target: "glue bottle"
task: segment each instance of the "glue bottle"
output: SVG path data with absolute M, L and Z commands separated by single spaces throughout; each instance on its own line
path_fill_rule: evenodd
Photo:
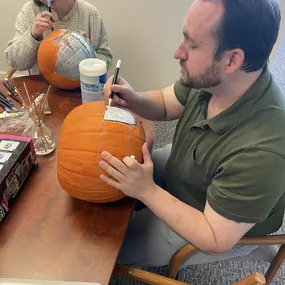
M 81 88 L 82 101 L 83 105 L 85 103 L 97 101 L 104 101 L 105 97 L 103 89 L 107 79 L 107 69 L 106 62 L 102 60 L 93 58 L 88 58 L 90 59 L 85 59 L 79 63 L 80 78 Z

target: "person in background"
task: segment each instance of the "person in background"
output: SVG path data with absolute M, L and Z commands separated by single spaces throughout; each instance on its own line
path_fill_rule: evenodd
M 24 6 L 18 15 L 16 21 L 16 33 L 13 39 L 8 42 L 5 52 L 5 55 L 8 65 L 20 71 L 30 70 L 32 74 L 39 74 L 37 63 L 37 52 L 41 42 L 48 33 L 52 32 L 52 29 L 66 29 L 84 34 L 90 41 L 96 53 L 96 58 L 103 60 L 107 63 L 107 68 L 111 67 L 113 56 L 108 44 L 107 34 L 104 25 L 103 21 L 96 7 L 84 0 L 51 0 L 52 13 L 48 12 L 47 5 L 47 0 L 29 0 Z
M 181 78 L 174 84 L 162 90 L 138 93 L 121 77 L 117 85 L 112 85 L 112 77 L 106 83 L 105 92 L 108 98 L 112 92 L 119 95 L 113 97 L 113 102 L 126 108 L 149 120 L 158 121 L 179 119 L 174 137 L 173 144 L 163 149 L 154 151 L 151 157 L 146 144 L 142 148 L 144 163 L 142 164 L 130 157 L 125 157 L 122 161 L 107 152 L 103 152 L 100 166 L 114 178 L 101 175 L 102 180 L 148 206 L 138 211 L 132 216 L 124 242 L 120 252 L 119 263 L 140 266 L 163 266 L 169 264 L 172 256 L 182 247 L 189 243 L 201 251 L 188 258 L 187 264 L 201 264 L 246 255 L 254 250 L 257 246 L 237 246 L 238 241 L 244 236 L 257 236 L 270 234 L 278 230 L 282 224 L 285 206 L 285 102 L 284 95 L 275 82 L 268 68 L 268 60 L 278 36 L 281 16 L 279 8 L 275 0 L 195 0 L 188 11 L 183 27 L 183 38 L 174 55 L 181 65 Z

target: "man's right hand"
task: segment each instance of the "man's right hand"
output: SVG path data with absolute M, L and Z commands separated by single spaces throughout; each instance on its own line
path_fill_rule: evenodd
M 122 78 L 118 78 L 118 84 L 114 85 L 112 84 L 113 76 L 108 79 L 108 80 L 104 87 L 104 92 L 106 96 L 107 102 L 112 92 L 116 94 L 113 98 L 113 103 L 117 105 L 125 107 L 129 110 L 135 113 L 141 117 L 151 121 L 157 121 L 174 120 L 179 118 L 183 111 L 184 107 L 178 100 L 175 94 L 174 89 L 174 84 L 162 90 L 155 90 L 146 92 L 142 92 L 136 93 L 130 85 Z
M 43 13 L 38 14 L 35 20 L 31 30 L 31 33 L 34 39 L 39 41 L 43 39 L 43 33 L 51 29 L 54 29 L 54 23 L 53 23 L 55 20 L 53 16 L 50 12 L 46 11 L 42 12 Z
M 130 85 L 123 78 L 119 77 L 118 79 L 118 83 L 116 85 L 112 85 L 113 77 L 112 75 L 107 81 L 104 87 L 104 92 L 106 96 L 107 100 L 108 100 L 112 92 L 116 94 L 118 94 L 113 96 L 113 102 L 117 105 L 123 106 L 125 107 L 129 107 L 137 102 L 139 96 L 136 93 Z

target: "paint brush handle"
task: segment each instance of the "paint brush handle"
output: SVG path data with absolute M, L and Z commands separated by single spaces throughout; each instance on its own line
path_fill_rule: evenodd
M 113 85 L 116 84 L 117 84 L 119 73 L 121 64 L 121 60 L 118 60 L 115 71 L 112 83 Z M 112 92 L 110 96 L 110 99 L 114 99 L 113 98 L 115 94 Z
M 51 1 L 49 0 L 47 1 L 48 13 L 49 11 L 52 15 Z M 55 29 L 51 28 L 52 31 Z

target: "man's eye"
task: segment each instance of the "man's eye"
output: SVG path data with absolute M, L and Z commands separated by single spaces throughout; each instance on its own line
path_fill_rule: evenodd
M 188 46 L 192 49 L 196 49 L 198 47 L 196 46 L 190 45 Z

